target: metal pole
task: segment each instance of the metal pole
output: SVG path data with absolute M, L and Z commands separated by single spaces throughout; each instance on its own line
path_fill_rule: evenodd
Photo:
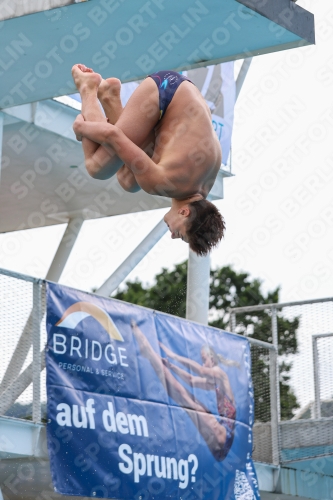
M 236 314 L 233 310 L 230 314 L 230 331 L 233 333 L 235 333 L 236 329 Z
M 0 275 L 8 276 L 13 278 L 20 279 L 25 281 L 34 283 L 39 282 L 40 282 L 40 278 L 37 278 L 26 275 L 21 273 L 13 272 L 13 271 L 1 268 L 0 269 Z
M 84 217 L 77 217 L 69 220 L 67 227 L 60 243 L 57 250 L 47 274 L 46 279 L 47 280 L 55 282 L 58 282 L 66 264 L 75 243 L 79 234 L 81 228 L 84 221 Z
M 33 397 L 32 416 L 33 422 L 37 423 L 41 421 L 41 411 L 40 388 L 41 355 L 40 348 L 40 327 L 42 319 L 42 285 L 39 283 L 33 283 L 33 329 L 32 333 L 33 349 L 33 359 L 32 368 L 33 372 L 32 376 L 33 388 Z
M 188 272 L 187 277 L 186 317 L 188 319 L 206 325 L 208 324 L 209 303 L 210 279 L 210 258 L 209 254 L 205 256 L 198 256 L 189 248 Z
M 271 425 L 272 447 L 272 460 L 274 465 L 279 465 L 279 433 L 280 411 L 280 400 L 279 377 L 278 354 L 279 345 L 278 338 L 278 334 L 277 311 L 275 307 L 271 307 L 271 320 L 272 340 L 275 350 L 270 352 L 270 393 L 271 415 Z
M 272 307 L 271 311 L 272 313 L 271 321 L 272 335 L 272 340 L 274 347 L 275 345 L 277 356 L 278 356 L 279 343 L 278 338 L 278 328 L 277 315 L 277 311 L 275 307 Z M 278 421 L 280 421 L 280 417 L 281 413 L 280 408 L 280 397 L 279 376 L 279 368 L 278 361 L 277 359 L 276 366 L 276 392 L 278 417 Z
M 277 350 L 270 350 L 269 356 L 270 362 L 270 395 L 271 417 L 271 429 L 272 451 L 272 463 L 275 465 L 279 465 L 279 418 L 278 403 L 277 390 L 278 384 L 277 373 L 278 355 Z
M 108 296 L 115 290 L 135 267 L 147 254 L 162 237 L 166 233 L 168 229 L 163 219 L 161 220 L 136 248 L 114 272 L 95 293 L 101 295 Z
M 313 336 L 312 340 L 313 356 L 313 362 L 314 382 L 315 402 L 314 406 L 315 414 L 315 418 L 321 418 L 321 412 L 320 393 L 320 389 L 319 366 L 319 362 L 317 344 L 317 338 Z
M 324 298 L 318 299 L 299 301 L 281 303 L 277 303 L 263 304 L 256 306 L 249 306 L 239 307 L 233 308 L 234 311 L 241 312 L 246 312 L 261 311 L 270 308 L 274 307 L 278 309 L 285 307 L 300 305 L 312 304 L 329 302 L 333 302 L 333 297 L 328 297 Z
M 240 92 L 246 77 L 253 58 L 249 57 L 250 58 L 245 58 L 243 62 L 236 81 L 236 93 L 235 100 L 237 101 Z

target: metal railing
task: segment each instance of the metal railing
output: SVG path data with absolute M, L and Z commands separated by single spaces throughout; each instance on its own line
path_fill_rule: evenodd
M 254 339 L 257 331 L 263 339 L 264 335 L 275 347 L 277 353 L 276 376 L 271 375 L 271 380 L 275 378 L 276 397 L 278 422 L 279 458 L 280 463 L 316 456 L 324 456 L 332 453 L 333 445 L 333 370 L 331 361 L 333 356 L 333 333 L 321 333 L 325 331 L 333 331 L 333 297 L 321 299 L 267 304 L 229 309 L 229 318 L 230 330 L 235 333 L 241 333 Z M 288 386 L 292 414 L 287 419 L 280 416 L 286 413 L 286 402 L 280 398 L 280 387 L 284 389 L 284 398 Z M 277 425 L 273 419 L 270 423 L 272 430 Z M 289 340 L 290 349 L 285 348 Z
M 0 374 L 0 416 L 10 416 L 23 419 L 29 419 L 36 423 L 45 421 L 46 415 L 43 411 L 46 402 L 45 363 L 46 324 L 45 281 L 6 270 L 0 269 L 0 327 L 2 344 Z M 270 428 L 260 427 L 258 432 L 254 431 L 254 447 L 265 457 L 264 461 L 278 465 L 279 459 L 278 404 L 276 389 L 278 385 L 277 380 L 278 369 L 277 364 L 277 350 L 274 345 L 253 338 L 249 338 L 252 356 L 252 379 L 254 383 L 254 394 L 258 389 L 257 385 L 263 384 L 262 369 L 267 370 L 264 391 L 260 391 L 268 401 L 264 408 L 269 412 Z
M 27 412 L 26 417 L 37 423 L 41 421 L 41 373 L 45 367 L 44 348 L 41 352 L 41 329 L 45 330 L 42 336 L 46 339 L 45 327 L 42 323 L 45 309 L 45 302 L 44 285 L 42 280 L 1 269 L 0 272 L 1 320 L 0 320 L 2 352 L 2 377 L 0 385 L 0 415 L 6 415 L 21 396 L 21 406 L 31 406 Z M 29 387 L 31 394 L 27 393 Z
M 230 331 L 247 335 L 251 346 L 252 360 L 252 377 L 256 404 L 254 426 L 254 459 L 276 465 L 296 459 L 327 455 L 333 447 L 333 373 L 331 361 L 333 357 L 333 333 L 324 333 L 333 331 L 333 298 L 234 308 L 230 310 Z M 0 366 L 0 415 L 33 420 L 36 424 L 47 417 L 44 411 L 46 400 L 44 345 L 46 341 L 45 312 L 45 281 L 0 268 L 0 324 L 2 348 L 2 362 Z M 281 416 L 283 408 L 279 392 L 282 374 L 278 367 L 288 360 L 292 360 L 290 384 L 302 408 L 284 420 Z M 281 349 L 281 343 L 288 333 L 282 330 L 284 316 L 296 327 L 299 347 L 292 354 L 284 355 Z M 256 338 L 254 332 L 261 320 L 267 330 L 265 340 Z

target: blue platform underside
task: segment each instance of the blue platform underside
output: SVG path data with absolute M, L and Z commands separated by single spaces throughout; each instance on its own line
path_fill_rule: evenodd
M 131 4 L 120 2 L 99 2 L 93 0 L 70 6 L 11 19 L 4 22 L 0 31 L 0 43 L 2 50 L 0 57 L 0 71 L 1 83 L 0 108 L 7 107 L 73 93 L 75 89 L 71 76 L 71 66 L 76 63 L 83 63 L 93 68 L 104 77 L 116 76 L 124 82 L 144 78 L 147 74 L 163 69 L 182 70 L 299 46 L 312 42 L 302 38 L 294 31 L 285 28 L 234 0 L 183 0 L 179 2 L 146 2 L 142 0 Z

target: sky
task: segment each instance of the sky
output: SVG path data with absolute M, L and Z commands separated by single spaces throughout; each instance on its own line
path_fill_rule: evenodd
M 211 264 L 213 268 L 230 265 L 262 280 L 265 292 L 281 286 L 280 301 L 291 301 L 332 296 L 333 256 L 333 8 L 331 0 L 302 0 L 297 4 L 316 14 L 316 45 L 257 57 L 253 60 L 236 105 L 232 145 L 232 169 L 234 177 L 225 180 L 225 199 L 216 203 L 226 220 L 227 228 L 224 240 L 211 254 Z M 59 282 L 83 290 L 99 287 L 163 216 L 166 210 L 162 210 L 85 222 Z M 65 229 L 65 225 L 0 235 L 0 267 L 44 278 Z M 172 240 L 168 232 L 126 279 L 137 278 L 145 283 L 152 283 L 155 275 L 164 267 L 171 268 L 188 257 L 188 246 L 180 240 Z M 107 243 L 109 236 L 116 231 L 119 236 L 119 248 L 111 252 Z M 240 66 L 238 61 L 235 65 L 236 74 Z

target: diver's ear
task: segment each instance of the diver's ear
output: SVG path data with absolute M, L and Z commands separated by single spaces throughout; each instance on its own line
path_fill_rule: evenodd
M 188 217 L 189 216 L 191 212 L 189 207 L 188 206 L 185 206 L 181 207 L 178 211 L 178 213 L 186 217 Z

